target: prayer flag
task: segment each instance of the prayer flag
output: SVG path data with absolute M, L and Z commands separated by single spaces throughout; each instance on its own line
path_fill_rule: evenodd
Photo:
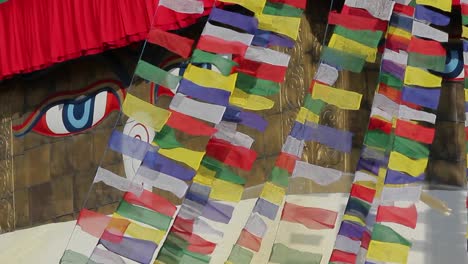
M 384 20 L 389 20 L 392 14 L 393 8 L 395 2 L 390 0 L 376 0 L 371 2 L 364 0 L 346 0 L 344 4 L 350 7 L 366 9 L 371 15 L 379 19 Z
M 268 0 L 268 2 L 275 3 L 280 3 L 285 4 L 296 7 L 301 9 L 305 9 L 306 8 L 307 0 Z
M 204 10 L 204 3 L 203 1 L 193 0 L 160 0 L 159 3 L 160 6 L 164 6 L 174 11 L 179 13 L 190 14 L 202 14 Z
M 418 176 L 424 172 L 426 168 L 428 161 L 428 159 L 426 158 L 414 160 L 405 156 L 404 155 L 394 151 L 392 151 L 390 155 L 388 167 L 393 170 L 409 173 L 412 176 Z
M 236 244 L 235 244 L 232 249 L 229 256 L 227 264 L 228 263 L 233 264 L 250 263 L 252 258 L 253 258 L 254 253 L 248 250 L 243 248 L 240 246 Z
M 267 0 L 258 0 L 254 1 L 250 0 L 219 0 L 222 2 L 228 3 L 241 5 L 242 6 L 257 14 L 257 13 L 261 13 L 265 5 L 266 1 Z
M 277 16 L 265 14 L 256 14 L 259 22 L 259 29 L 271 31 L 280 34 L 284 35 L 294 40 L 296 40 L 298 36 L 299 29 L 301 18 L 299 17 L 291 17 Z
M 255 17 L 247 16 L 239 13 L 233 12 L 228 11 L 214 7 L 211 11 L 209 18 L 210 21 L 214 21 L 234 27 L 245 31 L 251 34 L 255 34 L 258 27 L 258 22 Z
M 197 45 L 197 48 L 205 51 L 222 54 L 231 54 L 244 55 L 247 49 L 251 45 L 254 35 L 246 33 L 242 33 L 226 28 L 213 25 L 209 22 L 207 22 Z
M 165 198 L 161 196 L 146 190 L 144 190 L 142 194 L 138 196 L 128 192 L 124 195 L 123 199 L 128 202 L 132 204 L 142 206 L 165 215 L 172 217 L 177 210 L 175 205 L 174 205 Z
M 139 196 L 143 191 L 143 187 L 141 184 L 134 182 L 129 179 L 125 177 L 120 176 L 112 172 L 101 167 L 98 167 L 93 183 L 101 182 L 101 181 L 107 185 L 115 188 L 121 191 L 127 192 L 131 192 Z
M 263 80 L 244 73 L 238 73 L 236 84 L 236 88 L 250 94 L 254 94 L 258 95 L 265 96 L 273 95 L 279 93 L 280 87 L 279 83 L 273 82 L 274 81 Z
M 334 169 L 322 167 L 317 165 L 310 164 L 306 162 L 301 161 L 297 160 L 294 170 L 292 174 L 292 178 L 300 177 L 309 179 L 320 185 L 324 186 L 329 185 L 339 180 L 342 176 L 342 172 Z
M 317 99 L 323 100 L 323 101 L 336 106 L 342 109 L 353 110 L 358 110 L 361 103 L 362 95 L 358 93 L 344 90 L 335 88 L 325 85 L 316 82 L 313 87 L 312 98 Z
M 228 76 L 225 76 L 219 73 L 212 70 L 202 68 L 194 66 L 193 64 L 189 64 L 187 68 L 184 73 L 184 78 L 185 78 L 201 86 L 213 88 L 220 89 L 230 92 L 234 90 L 237 77 L 237 74 L 232 74 Z
M 181 94 L 177 93 L 172 100 L 169 106 L 170 109 L 205 121 L 217 124 L 221 121 L 225 111 L 227 107 L 207 103 L 199 102 L 189 98 Z
M 174 129 L 166 125 L 165 125 L 161 131 L 157 133 L 156 134 L 153 140 L 153 144 L 154 143 L 161 148 L 165 149 L 169 149 L 173 148 L 182 147 L 182 144 L 177 140 Z
M 105 236 L 109 237 L 108 239 L 104 238 L 100 240 L 100 244 L 102 244 L 106 249 L 124 257 L 135 261 L 141 263 L 150 264 L 154 253 L 158 245 L 153 242 L 134 238 L 127 237 L 123 237 L 119 243 L 111 242 L 113 239 L 115 242 L 115 236 L 109 233 L 105 233 Z
M 253 213 L 257 213 L 270 219 L 270 220 L 274 220 L 279 209 L 279 206 L 266 200 L 262 198 L 258 198 L 256 203 L 252 212 Z
M 245 92 L 239 89 L 235 89 L 230 97 L 229 101 L 232 105 L 246 109 L 256 111 L 270 109 L 274 106 L 274 101 L 264 97 L 252 94 L 245 93 Z
M 171 192 L 180 198 L 184 196 L 186 191 L 188 187 L 187 183 L 175 177 L 165 174 L 166 173 L 156 171 L 144 166 L 140 166 L 137 171 L 137 176 L 136 174 L 137 179 L 145 184 L 149 185 L 153 187 Z
M 391 222 L 404 225 L 413 229 L 416 227 L 417 220 L 418 216 L 415 204 L 409 207 L 403 207 L 389 206 L 379 205 L 376 217 L 376 222 Z
M 413 85 L 425 87 L 441 87 L 442 78 L 431 73 L 423 69 L 411 66 L 407 66 L 405 75 L 404 84 L 409 85 Z
M 146 80 L 170 89 L 174 91 L 177 87 L 182 77 L 174 75 L 168 72 L 163 70 L 160 68 L 142 60 L 140 60 L 137 65 L 135 72 L 135 74 Z
M 431 6 L 444 11 L 449 12 L 451 11 L 452 5 L 452 1 L 450 0 L 416 0 L 416 3 L 420 5 L 422 5 Z
M 414 20 L 413 24 L 412 33 L 413 35 L 418 37 L 432 39 L 436 41 L 443 42 L 448 42 L 448 33 L 445 32 L 441 30 L 434 28 L 429 25 L 425 24 L 425 23 Z M 447 0 L 442 0 L 445 1 Z
M 415 159 L 427 158 L 429 155 L 429 148 L 423 144 L 416 142 L 412 140 L 397 136 L 394 139 L 394 151 L 401 153 L 408 157 Z
M 168 32 L 155 28 L 154 28 L 149 31 L 147 39 L 149 43 L 155 44 L 160 46 L 184 58 L 189 58 L 192 51 L 192 47 L 194 43 L 194 40 L 184 37 L 178 35 L 173 33 Z
M 283 244 L 279 243 L 275 243 L 273 246 L 271 255 L 269 261 L 274 263 L 289 264 L 321 264 L 322 255 L 320 254 L 307 252 L 294 249 L 290 248 Z
M 426 89 L 422 87 L 412 87 L 404 86 L 402 93 L 402 100 L 422 106 L 430 108 L 436 110 L 438 106 L 440 97 L 441 91 L 440 89 Z
M 171 111 L 171 115 L 168 120 L 167 123 L 168 126 L 188 134 L 196 136 L 210 136 L 216 133 L 216 129 L 210 126 L 205 123 L 191 117 L 176 111 Z
M 207 52 L 197 49 L 195 49 L 190 60 L 192 64 L 199 63 L 206 63 L 215 65 L 218 70 L 225 76 L 228 76 L 231 72 L 233 68 L 237 63 L 220 55 Z
M 112 219 L 110 217 L 97 212 L 91 211 L 87 209 L 83 208 L 80 212 L 78 218 L 77 223 L 81 228 L 85 232 L 97 238 L 100 238 L 108 225 Z
M 366 57 L 363 55 L 336 49 L 326 46 L 322 46 L 321 58 L 323 62 L 339 69 L 347 70 L 358 73 L 361 72 L 364 66 Z
M 356 254 L 346 252 L 335 249 L 332 252 L 330 259 L 330 263 L 336 263 L 334 262 L 341 263 L 356 263 Z
M 263 14 L 273 15 L 291 17 L 301 17 L 302 13 L 303 13 L 303 9 L 297 8 L 286 4 L 276 3 L 269 1 L 267 1 L 267 2 L 264 9 L 263 10 Z
M 243 247 L 247 248 L 253 251 L 257 252 L 259 251 L 261 246 L 262 238 L 256 236 L 247 231 L 248 230 L 243 229 L 240 234 L 238 240 L 236 244 Z
M 350 39 L 341 36 L 336 34 L 333 34 L 329 42 L 328 46 L 333 49 L 339 50 L 340 51 L 351 52 L 351 53 L 364 56 L 365 60 L 372 63 L 376 61 L 377 48 L 373 48 L 362 44 Z
M 234 184 L 223 180 L 217 179 L 213 181 L 212 189 L 210 194 L 210 198 L 218 200 L 235 202 L 239 202 L 242 196 L 244 189 L 241 185 Z
M 297 205 L 292 203 L 286 202 L 283 209 L 281 219 L 283 221 L 298 223 L 303 225 L 310 229 L 332 229 L 334 228 L 337 216 L 337 212 L 320 208 L 306 207 Z
M 334 32 L 334 33 L 343 37 L 373 48 L 377 47 L 380 42 L 382 38 L 383 33 L 382 31 L 362 30 L 353 30 L 340 26 L 336 26 Z
M 149 225 L 154 227 L 160 230 L 166 230 L 169 228 L 172 218 L 166 215 L 144 208 L 140 207 L 130 204 L 124 200 L 122 200 L 116 212 L 120 215 L 127 218 Z
M 257 155 L 255 151 L 239 146 L 235 146 L 226 141 L 219 139 L 211 138 L 207 145 L 206 150 L 206 154 L 228 165 L 236 167 L 245 170 L 249 171 L 252 167 L 256 159 Z
M 224 106 L 229 106 L 229 100 L 231 93 L 228 91 L 201 86 L 190 81 L 185 79 L 181 80 L 181 81 L 177 92 L 181 93 L 185 95 L 205 102 L 219 105 Z
M 143 160 L 144 157 L 149 149 L 153 148 L 151 145 L 137 138 L 134 138 L 124 134 L 116 130 L 113 130 L 108 143 L 109 148 L 113 150 L 122 154 L 138 160 Z
M 278 205 L 281 205 L 285 196 L 285 190 L 281 187 L 277 186 L 274 184 L 270 182 L 266 182 L 263 187 L 260 197 L 268 201 Z
M 160 150 L 158 152 L 162 155 L 174 160 L 181 162 L 187 165 L 195 170 L 198 170 L 199 166 L 200 166 L 201 160 L 205 154 L 205 152 L 201 151 L 194 151 L 189 149 L 183 148 L 175 148 L 173 149 L 158 149 Z
M 130 94 L 127 94 L 124 102 L 122 108 L 123 113 L 132 118 L 140 122 L 145 124 L 153 129 L 157 132 L 159 132 L 170 117 L 171 113 L 170 111 L 157 107 L 134 96 Z
M 143 161 L 142 167 L 146 167 L 157 172 L 161 172 L 183 181 L 190 181 L 196 174 L 194 170 L 180 164 L 169 158 L 167 158 L 159 153 L 155 152 L 148 152 Z
M 440 26 L 447 26 L 450 22 L 450 18 L 447 16 L 441 13 L 432 10 L 424 6 L 420 5 L 416 5 L 415 10 L 415 18 L 421 21 L 426 21 L 431 23 L 432 24 Z
M 395 135 L 414 140 L 418 142 L 428 144 L 432 144 L 434 137 L 435 133 L 435 129 L 433 128 L 429 128 L 402 120 L 398 120 L 396 124 Z
M 328 23 L 331 25 L 337 25 L 353 30 L 362 30 L 381 31 L 385 31 L 387 26 L 385 22 L 374 18 L 366 17 L 361 16 L 342 13 L 341 14 L 334 11 L 330 11 L 328 17 Z
M 376 190 L 363 186 L 359 184 L 354 183 L 352 186 L 350 194 L 351 197 L 355 197 L 360 199 L 369 203 L 372 203 L 374 199 L 374 196 L 376 192 Z

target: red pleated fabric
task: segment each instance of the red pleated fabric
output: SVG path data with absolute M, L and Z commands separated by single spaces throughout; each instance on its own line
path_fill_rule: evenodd
M 82 56 L 99 53 L 109 49 L 118 48 L 145 39 L 158 4 L 158 0 L 13 0 L 0 5 L 0 79 L 4 79 L 17 74 L 26 73 L 45 68 L 57 63 Z M 173 30 L 188 26 L 195 23 L 197 19 L 208 14 L 213 5 L 214 0 L 204 0 L 206 11 L 202 14 L 180 14 L 163 7 L 158 8 L 154 26 L 164 30 Z

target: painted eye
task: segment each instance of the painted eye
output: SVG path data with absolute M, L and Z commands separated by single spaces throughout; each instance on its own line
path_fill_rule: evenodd
M 125 96 L 125 92 L 120 83 L 113 81 L 101 81 L 90 86 L 83 90 L 73 93 L 57 94 L 48 99 L 39 106 L 26 120 L 23 124 L 13 127 L 16 136 L 22 136 L 32 130 L 37 133 L 48 136 L 57 137 L 67 136 L 85 131 L 95 126 L 104 120 L 112 111 L 119 110 Z

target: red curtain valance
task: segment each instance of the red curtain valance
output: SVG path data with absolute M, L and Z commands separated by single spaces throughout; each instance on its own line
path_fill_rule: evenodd
M 22 73 L 26 73 L 45 68 L 56 63 L 86 55 L 99 53 L 105 50 L 121 47 L 145 39 L 154 13 L 159 0 L 17 0 L 11 0 L 0 5 L 0 80 Z M 190 15 L 178 14 L 163 7 L 158 8 L 157 26 L 166 30 L 175 29 L 193 24 L 200 17 L 208 13 L 213 4 L 214 0 L 203 0 L 205 4 L 205 13 L 201 15 Z

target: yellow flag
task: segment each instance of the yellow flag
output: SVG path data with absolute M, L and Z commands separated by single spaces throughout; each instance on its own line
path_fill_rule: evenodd
M 274 106 L 274 102 L 271 100 L 267 98 L 258 95 L 248 94 L 243 91 L 239 89 L 234 89 L 234 91 L 231 95 L 229 100 L 231 104 L 240 107 L 244 109 L 256 111 L 270 109 Z
M 408 85 L 414 85 L 418 86 L 431 88 L 432 87 L 441 87 L 442 78 L 431 73 L 423 69 L 411 66 L 407 66 L 404 79 L 404 83 Z
M 375 62 L 377 54 L 377 48 L 372 48 L 363 44 L 336 34 L 333 34 L 329 42 L 329 47 L 345 52 L 351 53 L 359 55 L 362 55 L 366 57 L 366 61 L 371 63 Z
M 379 168 L 378 175 L 378 180 L 376 186 L 376 192 L 375 197 L 379 198 L 381 195 L 381 193 L 385 184 L 385 178 L 387 171 L 387 169 L 385 168 Z
M 404 172 L 412 176 L 420 176 L 425 170 L 428 162 L 428 158 L 414 160 L 399 153 L 394 151 L 392 151 L 390 155 L 388 167 L 393 170 L 397 171 Z
M 368 259 L 373 260 L 384 262 L 388 262 L 406 264 L 410 248 L 407 246 L 399 244 L 382 242 L 381 241 L 371 240 L 369 246 L 367 255 Z
M 300 123 L 304 124 L 306 121 L 315 123 L 319 123 L 319 116 L 307 109 L 308 108 L 301 107 L 299 112 L 296 118 L 296 121 Z
M 160 230 L 146 227 L 144 227 L 135 223 L 131 223 L 127 228 L 124 234 L 128 234 L 132 237 L 143 240 L 152 241 L 156 243 L 158 245 L 165 235 L 165 232 Z
M 343 221 L 350 221 L 358 224 L 362 226 L 366 226 L 365 221 L 360 218 L 356 216 L 345 214 L 344 213 L 342 220 Z
M 313 87 L 312 98 L 316 99 L 320 99 L 326 102 L 326 103 L 334 105 L 342 109 L 353 110 L 358 110 L 360 107 L 362 95 L 358 93 L 344 90 L 335 88 L 319 83 L 315 83 Z
M 189 149 L 183 148 L 175 148 L 171 149 L 158 149 L 160 150 L 158 152 L 162 155 L 174 160 L 181 162 L 196 170 L 198 170 L 199 167 L 202 159 L 205 153 L 206 152 L 194 151 Z
M 259 22 L 259 28 L 265 30 L 274 32 L 290 37 L 291 39 L 296 40 L 298 36 L 299 26 L 300 26 L 301 18 L 297 17 L 278 16 L 263 14 L 257 14 L 256 16 Z
M 444 11 L 450 12 L 451 10 L 452 4 L 452 0 L 416 0 L 416 3 L 420 5 L 425 5 L 434 7 Z
M 387 32 L 387 35 L 392 35 L 401 37 L 407 39 L 411 39 L 412 35 L 411 32 L 409 32 L 403 29 L 390 26 Z
M 170 117 L 171 112 L 161 108 L 157 107 L 138 98 L 128 93 L 123 104 L 122 108 L 124 114 L 140 122 L 145 124 L 155 130 L 155 131 L 159 132 Z
M 468 89 L 464 89 L 465 96 L 465 100 L 467 103 L 468 99 Z
M 466 39 L 468 39 L 468 26 L 462 26 L 462 37 Z
M 270 182 L 266 182 L 264 186 L 260 195 L 260 197 L 272 203 L 279 205 L 281 205 L 285 196 L 285 190 L 281 187 L 277 186 L 274 184 Z
M 234 90 L 237 77 L 237 73 L 232 74 L 228 76 L 225 76 L 220 73 L 207 69 L 197 67 L 191 64 L 189 64 L 185 72 L 183 77 L 196 84 L 202 86 L 212 88 L 221 89 L 230 92 Z
M 261 14 L 264 8 L 266 1 L 267 0 L 218 0 L 221 2 L 236 4 L 240 5 L 244 7 L 257 14 Z
M 203 185 L 211 187 L 213 182 L 215 179 L 216 172 L 211 170 L 210 170 L 202 165 L 200 165 L 200 166 L 195 177 L 194 177 L 193 181 Z
M 219 179 L 215 179 L 212 185 L 212 189 L 210 193 L 210 198 L 218 200 L 235 202 L 239 202 L 241 199 L 244 190 L 243 186 L 226 181 Z

